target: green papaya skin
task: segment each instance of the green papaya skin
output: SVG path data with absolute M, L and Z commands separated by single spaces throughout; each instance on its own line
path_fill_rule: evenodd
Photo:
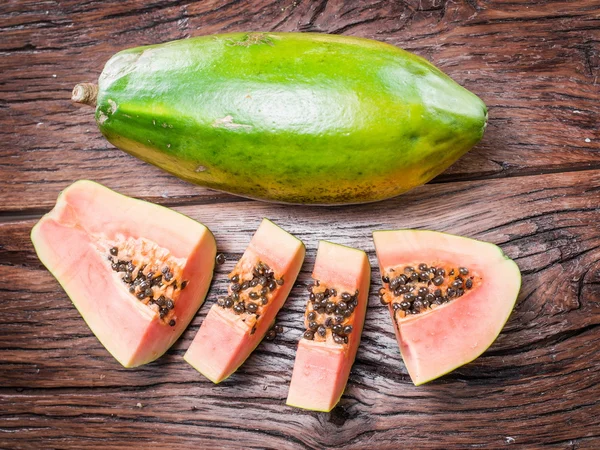
M 391 45 L 360 38 L 309 33 L 235 33 L 200 37 L 125 50 L 113 56 L 107 63 L 99 79 L 96 118 L 100 131 L 113 145 L 182 179 L 210 188 L 252 198 L 296 204 L 342 204 L 371 202 L 395 196 L 424 183 L 441 173 L 481 139 L 487 122 L 487 109 L 482 101 L 425 60 Z

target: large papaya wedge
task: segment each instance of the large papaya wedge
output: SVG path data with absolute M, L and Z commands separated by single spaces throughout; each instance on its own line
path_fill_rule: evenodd
M 98 85 L 82 84 L 74 89 L 73 100 L 94 105 L 97 93 L 96 121 L 101 132 L 114 145 L 185 180 L 211 188 L 247 197 L 288 203 L 335 204 L 370 202 L 392 197 L 424 183 L 441 173 L 481 139 L 486 125 L 487 111 L 483 102 L 424 59 L 385 43 L 353 37 L 306 33 L 261 33 L 213 35 L 130 49 L 118 53 L 109 60 L 100 76 Z

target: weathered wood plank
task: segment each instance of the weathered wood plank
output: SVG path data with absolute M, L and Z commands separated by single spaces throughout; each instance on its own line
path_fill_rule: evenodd
M 5 213 L 30 213 L 50 208 L 54 200 L 52 192 L 80 178 L 90 178 L 162 203 L 181 204 L 227 197 L 182 182 L 112 148 L 99 136 L 90 110 L 76 108 L 68 101 L 71 88 L 80 81 L 94 81 L 108 57 L 126 47 L 210 33 L 246 30 L 313 31 L 349 34 L 379 39 L 406 48 L 430 59 L 462 84 L 479 94 L 490 107 L 490 124 L 483 142 L 436 181 L 498 177 L 600 167 L 599 141 L 600 91 L 597 84 L 600 61 L 600 4 L 597 0 L 542 2 L 531 8 L 527 2 L 416 0 L 402 2 L 382 1 L 228 1 L 189 2 L 161 0 L 149 4 L 138 0 L 133 2 L 11 1 L 0 6 L 0 115 L 0 133 L 8 144 L 0 154 L 0 204 Z
M 210 226 L 228 262 L 218 267 L 208 300 L 181 339 L 162 359 L 133 371 L 121 368 L 94 338 L 61 289 L 35 257 L 28 235 L 34 219 L 0 224 L 0 279 L 10 281 L 0 288 L 0 421 L 0 446 L 9 447 L 25 442 L 33 446 L 77 447 L 84 441 L 104 449 L 134 444 L 169 449 L 173 444 L 233 448 L 292 448 L 462 448 L 469 447 L 496 448 L 513 443 L 523 448 L 595 448 L 600 440 L 600 371 L 600 236 L 597 231 L 600 220 L 600 170 L 502 179 L 426 185 L 402 197 L 371 205 L 335 208 L 289 207 L 249 201 L 180 206 L 178 210 Z M 414 388 L 405 372 L 385 307 L 379 305 L 375 294 L 380 284 L 371 236 L 373 230 L 403 227 L 432 228 L 496 242 L 517 261 L 523 273 L 523 288 L 514 312 L 495 345 L 478 360 L 426 386 Z M 263 342 L 237 373 L 217 387 L 202 377 L 181 359 L 214 298 L 226 290 L 226 277 L 264 215 L 295 234 L 307 244 L 308 254 L 298 283 L 277 319 L 286 331 L 273 342 Z M 372 292 L 361 347 L 341 404 L 330 415 L 302 411 L 284 406 L 297 342 L 303 330 L 300 320 L 307 294 L 302 285 L 309 281 L 317 243 L 321 238 L 366 249 L 373 265 Z

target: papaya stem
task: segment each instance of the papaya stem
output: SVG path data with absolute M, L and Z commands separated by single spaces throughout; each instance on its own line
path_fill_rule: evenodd
M 72 92 L 72 96 L 71 98 L 73 102 L 83 104 L 94 107 L 96 106 L 96 103 L 98 91 L 98 85 L 91 83 L 80 83 L 75 86 Z

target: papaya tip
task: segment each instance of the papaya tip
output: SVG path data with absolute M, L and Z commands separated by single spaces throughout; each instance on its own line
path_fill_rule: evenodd
M 72 92 L 71 100 L 76 103 L 82 104 L 95 107 L 97 98 L 98 90 L 98 85 L 91 83 L 80 83 L 75 86 Z

